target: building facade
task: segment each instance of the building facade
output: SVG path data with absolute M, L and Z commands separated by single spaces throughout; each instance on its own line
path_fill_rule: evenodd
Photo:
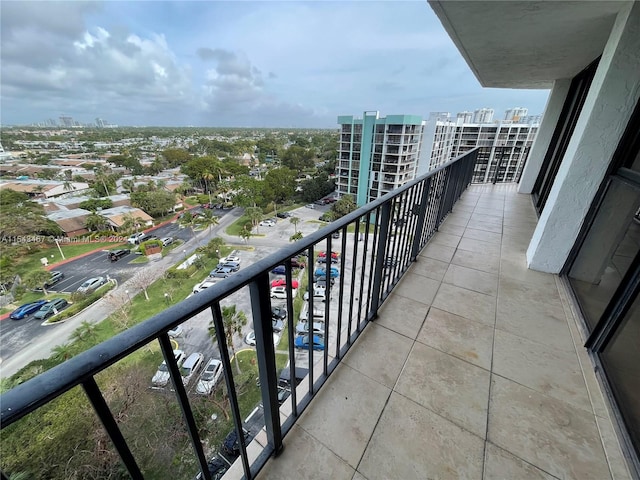
M 454 120 L 448 112 L 431 113 L 426 126 L 423 153 L 420 163 L 419 174 L 425 173 L 476 147 L 480 148 L 472 182 L 478 183 L 518 181 L 522 173 L 527 157 L 535 139 L 539 126 L 537 122 L 529 123 L 530 117 L 526 117 L 527 110 L 520 108 L 507 109 L 506 115 L 511 120 L 479 122 L 475 120 L 493 117 L 493 109 L 476 110 L 474 122 L 469 122 L 470 112 L 460 112 Z M 526 124 L 519 119 L 527 120 Z M 526 114 L 522 118 L 519 114 Z
M 380 117 L 379 112 L 364 112 L 362 119 L 351 116 L 339 116 L 340 136 L 338 147 L 338 155 L 336 188 L 339 196 L 353 195 L 358 205 L 363 205 L 397 188 L 416 177 L 425 123 L 421 116 L 409 115 L 390 115 L 386 117 Z

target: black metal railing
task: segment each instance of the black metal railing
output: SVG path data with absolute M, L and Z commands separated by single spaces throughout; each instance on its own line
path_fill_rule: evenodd
M 96 376 L 112 365 L 157 339 L 168 368 L 186 430 L 190 438 L 200 478 L 210 479 L 202 437 L 195 418 L 189 392 L 183 383 L 168 331 L 203 312 L 211 312 L 226 384 L 226 389 L 235 431 L 244 432 L 240 404 L 225 334 L 221 302 L 248 292 L 255 337 L 263 420 L 267 440 L 259 454 L 249 457 L 245 443 L 239 441 L 239 456 L 245 479 L 253 479 L 269 458 L 282 450 L 284 438 L 368 323 L 376 318 L 379 308 L 437 229 L 471 181 L 477 150 L 472 150 L 375 201 L 364 206 L 310 235 L 253 264 L 182 302 L 4 393 L 0 398 L 0 421 L 3 429 L 59 397 L 76 386 L 81 386 L 111 440 L 119 458 L 132 478 L 145 478 L 96 380 Z M 284 302 L 291 382 L 286 407 L 281 407 L 273 333 L 270 271 L 280 264 L 285 266 L 286 298 Z M 301 285 L 309 284 L 307 327 L 309 339 L 324 344 L 306 351 L 296 348 L 296 322 L 293 315 L 301 301 L 296 299 L 292 286 L 296 271 Z M 325 284 L 324 311 L 321 324 L 322 334 L 313 335 L 314 309 L 321 300 L 313 298 L 313 283 L 321 277 L 315 266 L 320 251 L 324 251 Z M 296 387 L 293 373 L 303 367 L 308 370 L 307 380 Z M 306 271 L 292 269 L 292 258 L 306 258 Z

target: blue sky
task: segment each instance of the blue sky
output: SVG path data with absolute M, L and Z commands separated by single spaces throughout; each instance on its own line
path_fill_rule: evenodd
M 500 118 L 507 107 L 526 106 L 531 114 L 543 113 L 548 90 L 482 89 L 426 1 L 396 2 L 244 2 L 171 2 L 167 1 L 59 2 L 3 1 L 0 5 L 2 86 L 1 120 L 3 124 L 28 124 L 67 114 L 82 122 L 93 122 L 97 116 L 120 125 L 288 127 L 335 127 L 337 114 L 360 115 L 366 110 L 379 110 L 382 115 L 403 113 L 427 116 L 431 111 L 458 111 L 492 107 Z

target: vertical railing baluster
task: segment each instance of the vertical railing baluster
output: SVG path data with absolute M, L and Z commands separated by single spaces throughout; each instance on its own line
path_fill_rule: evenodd
M 353 305 L 355 290 L 355 285 L 357 268 L 357 264 L 359 240 L 359 230 L 361 218 L 358 218 L 355 223 L 354 240 L 354 245 L 352 261 L 351 281 L 350 288 L 349 310 L 348 319 L 348 333 L 347 340 L 349 345 L 351 345 L 351 339 L 353 315 Z
M 418 230 L 414 236 L 411 254 L 411 261 L 415 261 L 421 248 L 421 241 L 423 236 L 428 202 L 429 202 L 429 196 L 431 184 L 431 178 L 427 178 L 423 183 L 423 187 L 418 216 L 417 225 Z
M 252 476 L 246 450 L 242 420 L 240 414 L 239 406 L 229 354 L 224 327 L 223 318 L 219 302 L 215 302 L 211 307 L 215 333 L 222 361 L 228 396 L 232 414 L 234 428 L 237 432 L 243 469 L 246 479 L 251 480 Z
M 249 284 L 253 322 L 256 344 L 256 352 L 258 364 L 258 370 L 268 444 L 274 449 L 274 455 L 278 455 L 283 447 L 279 411 L 275 353 L 275 348 L 273 340 L 273 328 L 271 318 L 271 310 L 269 276 L 267 272 L 263 272 Z M 284 269 L 287 275 L 286 288 L 287 297 L 292 297 L 291 267 L 290 260 Z
M 324 341 L 325 347 L 322 352 L 323 356 L 323 371 L 325 376 L 328 375 L 328 360 L 329 348 L 328 344 L 329 340 L 330 301 L 331 289 L 331 271 L 333 267 L 332 246 L 332 237 L 328 236 L 326 239 L 327 253 L 326 259 L 327 261 L 325 271 L 325 276 L 327 280 L 325 292 L 324 319 L 324 330 L 323 328 L 324 336 Z M 313 323 L 309 323 L 310 332 L 311 334 Z M 310 299 L 314 293 L 310 290 Z M 342 276 L 342 272 L 340 272 L 340 276 Z
M 308 354 L 309 369 L 309 380 L 308 391 L 312 396 L 314 393 L 314 374 L 313 355 L 312 340 L 313 342 L 312 333 L 312 324 L 313 318 L 312 303 L 315 263 L 314 247 L 313 245 L 308 248 L 308 256 L 311 266 L 308 271 L 308 280 L 309 300 L 311 300 L 308 304 L 308 317 L 307 317 L 309 341 L 310 342 Z
M 391 212 L 391 202 L 385 202 L 382 206 L 381 210 L 380 229 L 380 239 L 378 245 L 375 262 L 375 270 L 373 286 L 372 303 L 371 311 L 369 313 L 368 318 L 373 319 L 377 316 L 378 309 L 380 304 L 380 295 L 382 280 L 382 273 L 388 241 Z
M 375 218 L 377 219 L 373 223 L 373 230 L 372 239 L 371 252 L 368 264 L 369 268 L 368 277 L 369 279 L 367 291 L 367 299 L 366 306 L 367 316 L 367 320 L 370 320 L 367 313 L 371 311 L 372 291 L 372 287 L 374 278 L 375 266 L 375 253 L 377 249 L 378 235 L 378 224 L 377 220 L 378 216 L 376 214 Z M 367 224 L 371 226 L 372 220 L 372 212 L 369 212 L 366 217 L 367 219 Z
M 173 347 L 171 344 L 171 340 L 167 333 L 162 333 L 158 338 L 165 361 L 170 373 L 171 378 L 177 397 L 189 434 L 197 458 L 206 479 L 209 480 L 207 462 L 204 452 L 191 407 L 187 396 L 186 391 L 173 351 Z
M 367 259 L 369 240 L 370 242 L 369 235 L 370 228 L 369 219 L 369 215 L 365 216 L 363 249 L 362 250 L 362 262 L 360 272 L 360 288 L 358 296 L 358 321 L 357 328 L 360 332 L 362 328 L 362 312 L 364 289 L 366 270 Z
M 293 295 L 286 295 L 287 317 L 287 333 L 289 341 L 288 350 L 289 348 L 289 355 L 290 383 L 289 387 L 291 392 L 292 414 L 295 418 L 298 416 L 296 384 L 296 378 L 295 374 L 296 370 L 295 349 L 295 325 L 293 301 Z M 291 259 L 288 259 L 285 263 L 286 283 L 292 285 L 291 263 Z M 313 269 L 313 265 L 309 266 L 309 261 L 307 258 L 307 269 Z
M 345 226 L 342 231 L 340 266 L 340 271 L 341 273 L 339 281 L 338 307 L 337 320 L 336 358 L 341 358 L 341 335 L 342 325 L 343 309 L 344 287 L 344 276 L 346 262 L 345 258 L 347 235 L 347 226 Z
M 106 402 L 93 376 L 81 384 L 95 411 L 104 427 L 127 470 L 132 479 L 144 479 L 135 459 Z M 6 478 L 3 474 L 2 478 Z

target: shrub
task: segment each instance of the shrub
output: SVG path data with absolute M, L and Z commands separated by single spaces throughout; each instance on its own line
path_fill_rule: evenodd
M 106 293 L 115 287 L 115 283 L 107 283 L 99 288 L 95 291 L 89 294 L 78 292 L 74 292 L 71 296 L 71 300 L 73 303 L 67 308 L 55 316 L 49 319 L 48 322 L 55 323 L 71 317 L 83 310 L 101 298 Z

